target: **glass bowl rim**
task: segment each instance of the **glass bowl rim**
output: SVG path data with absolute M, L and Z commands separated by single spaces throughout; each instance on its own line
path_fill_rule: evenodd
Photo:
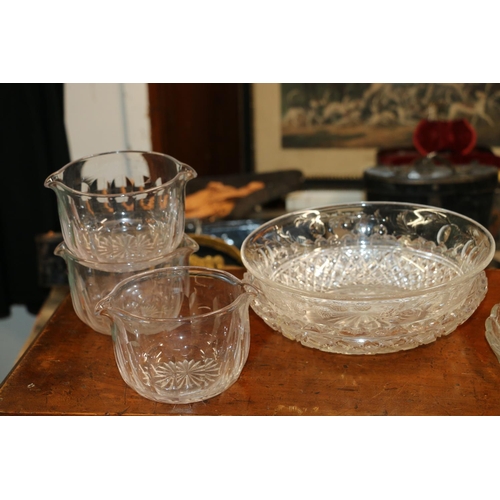
M 107 198 L 111 199 L 115 198 L 126 197 L 153 192 L 166 187 L 174 183 L 183 172 L 182 169 L 186 169 L 193 178 L 197 177 L 197 173 L 195 169 L 189 165 L 169 155 L 160 152 L 136 150 L 114 150 L 90 155 L 71 161 L 48 176 L 44 182 L 44 186 L 51 188 L 50 184 L 55 183 L 62 185 L 65 191 L 81 196 L 85 196 L 91 198 Z M 136 190 L 124 193 L 110 193 L 106 194 L 85 192 L 79 191 L 65 184 L 57 177 L 61 175 L 63 171 L 78 163 L 113 154 L 120 154 L 147 155 L 166 158 L 174 162 L 177 166 L 178 171 L 174 177 L 158 186 L 151 187 L 140 191 Z
M 475 277 L 487 267 L 493 258 L 496 244 L 492 235 L 486 227 L 469 217 L 454 211 L 429 205 L 404 202 L 380 201 L 364 201 L 318 206 L 286 213 L 268 221 L 250 233 L 243 242 L 241 248 L 241 258 L 247 272 L 254 277 L 268 286 L 296 296 L 303 296 L 313 299 L 328 300 L 335 302 L 355 303 L 360 302 L 389 302 L 395 300 L 421 296 L 438 291 L 445 288 L 469 281 Z M 342 288 L 328 292 L 313 292 L 292 287 L 278 283 L 257 272 L 246 257 L 246 252 L 252 238 L 258 233 L 291 218 L 315 212 L 319 215 L 320 211 L 347 208 L 361 208 L 367 206 L 391 206 L 395 208 L 420 209 L 432 210 L 447 215 L 452 215 L 468 222 L 482 232 L 490 242 L 490 251 L 475 268 L 462 275 L 453 278 L 447 282 L 417 290 L 411 290 L 379 296 L 356 294 L 356 297 L 350 296 L 342 296 Z
M 163 272 L 176 271 L 182 271 L 186 270 L 191 275 L 192 270 L 197 275 L 203 274 L 218 278 L 236 286 L 240 287 L 244 291 L 228 304 L 215 310 L 205 313 L 182 317 L 171 317 L 149 318 L 127 311 L 121 308 L 116 309 L 133 319 L 142 321 L 145 320 L 161 323 L 184 322 L 188 322 L 228 312 L 235 308 L 245 295 L 257 295 L 256 287 L 241 280 L 233 274 L 225 270 L 216 268 L 210 268 L 202 266 L 196 266 L 186 265 L 184 266 L 173 266 L 157 269 L 146 270 L 124 279 L 118 283 L 101 299 L 96 304 L 94 310 L 94 314 L 99 315 L 103 309 L 99 305 L 103 303 L 120 289 L 135 281 L 139 281 L 149 276 Z

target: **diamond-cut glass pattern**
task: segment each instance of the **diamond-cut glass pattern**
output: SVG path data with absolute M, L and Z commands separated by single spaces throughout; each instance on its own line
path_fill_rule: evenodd
M 320 350 L 350 354 L 373 354 L 409 349 L 432 341 L 451 332 L 471 315 L 485 296 L 487 284 L 484 268 L 490 263 L 495 247 L 493 239 L 487 230 L 466 217 L 433 207 L 415 206 L 396 203 L 365 203 L 321 208 L 282 216 L 262 226 L 251 234 L 242 246 L 242 255 L 247 271 L 244 279 L 258 288 L 260 292 L 251 306 L 270 326 L 289 338 Z

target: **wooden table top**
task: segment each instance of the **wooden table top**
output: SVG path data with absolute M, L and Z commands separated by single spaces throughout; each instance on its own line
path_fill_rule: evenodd
M 287 339 L 267 325 L 251 310 L 251 345 L 248 360 L 238 381 L 220 395 L 200 403 L 173 405 L 157 403 L 141 397 L 124 383 L 115 364 L 111 337 L 96 333 L 77 318 L 68 295 L 0 387 L 0 415 L 346 415 L 500 415 L 500 365 L 485 339 L 485 321 L 495 303 L 500 302 L 500 270 L 487 270 L 489 289 L 486 297 L 471 318 L 452 333 L 430 344 L 407 351 L 370 356 L 351 356 L 321 352 Z

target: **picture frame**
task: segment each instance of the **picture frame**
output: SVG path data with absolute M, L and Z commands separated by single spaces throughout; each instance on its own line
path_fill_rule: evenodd
M 253 83 L 252 88 L 254 151 L 254 165 L 257 173 L 294 169 L 301 170 L 306 178 L 344 178 L 361 179 L 365 169 L 375 165 L 377 148 L 317 148 L 297 149 L 283 148 L 281 141 L 281 112 L 280 83 Z
M 490 147 L 496 154 L 500 145 L 500 84 L 293 84 L 255 83 L 252 87 L 254 119 L 254 159 L 256 172 L 263 172 L 298 168 L 308 177 L 361 179 L 365 170 L 376 165 L 378 149 L 411 148 L 413 131 L 421 119 L 445 120 L 463 118 L 470 121 L 476 130 L 478 146 Z

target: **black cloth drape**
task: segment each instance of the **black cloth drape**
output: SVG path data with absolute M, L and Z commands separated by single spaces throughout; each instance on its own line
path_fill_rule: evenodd
M 46 177 L 70 161 L 69 149 L 64 122 L 64 85 L 59 83 L 35 84 L 4 84 L 0 85 L 1 194 L 0 199 L 0 318 L 10 315 L 10 305 L 24 304 L 30 312 L 37 313 L 50 289 L 41 287 L 38 282 L 36 236 L 47 232 L 60 230 L 55 192 L 43 186 Z

